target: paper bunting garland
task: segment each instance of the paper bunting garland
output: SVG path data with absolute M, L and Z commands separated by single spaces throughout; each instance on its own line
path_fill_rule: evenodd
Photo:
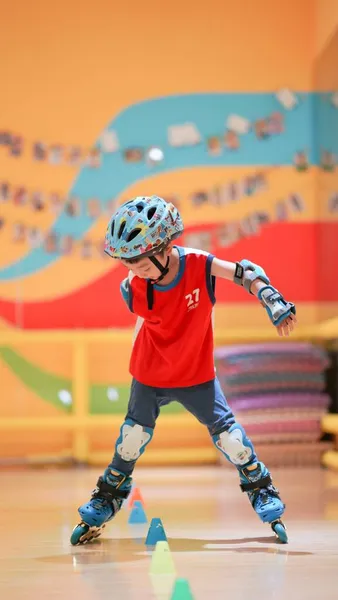
M 80 199 L 74 196 L 67 196 L 55 191 L 47 193 L 37 190 L 29 190 L 24 186 L 15 184 L 5 181 L 0 181 L 0 205 L 6 203 L 10 203 L 19 208 L 23 206 L 29 206 L 32 210 L 37 212 L 49 210 L 56 216 L 63 211 L 70 217 L 76 217 L 82 214 L 86 214 L 91 219 L 96 219 L 102 214 L 110 215 L 113 211 L 116 203 L 115 199 L 108 200 L 104 204 L 97 198 L 90 198 L 85 201 L 80 201 Z
M 104 154 L 119 153 L 124 161 L 130 164 L 144 162 L 151 167 L 162 162 L 165 158 L 165 154 L 159 143 L 144 147 L 137 144 L 122 148 L 117 133 L 113 130 L 104 131 L 100 137 L 98 144 L 91 148 L 81 148 L 78 144 L 68 145 L 58 142 L 48 143 L 42 139 L 31 141 L 27 140 L 21 135 L 3 129 L 0 133 L 0 146 L 7 148 L 9 155 L 18 158 L 23 154 L 25 149 L 31 152 L 32 159 L 38 162 L 47 162 L 53 165 L 68 165 L 74 167 L 86 166 L 90 168 L 99 168 Z M 225 121 L 224 131 L 220 133 L 212 132 L 204 138 L 195 123 L 187 122 L 168 126 L 166 143 L 173 148 L 179 149 L 204 144 L 207 152 L 212 156 L 218 156 L 224 151 L 237 151 L 240 147 L 240 137 L 252 131 L 258 140 L 266 139 L 271 136 L 283 133 L 284 129 L 284 117 L 282 113 L 276 111 L 265 118 L 261 118 L 251 123 L 247 118 L 235 114 L 229 115 Z M 154 158 L 153 149 L 158 150 Z

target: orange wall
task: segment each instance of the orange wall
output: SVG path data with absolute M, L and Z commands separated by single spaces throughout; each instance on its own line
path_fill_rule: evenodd
M 322 107 L 331 100 L 327 92 L 338 89 L 338 2 L 334 0 L 317 0 L 316 9 L 317 38 L 316 55 L 314 63 L 314 88 L 319 92 L 316 119 L 318 145 L 320 149 L 328 147 L 331 141 L 328 137 L 327 127 L 323 126 Z M 317 181 L 317 198 L 320 222 L 317 241 L 318 271 L 318 288 L 336 293 L 337 285 L 333 274 L 336 270 L 338 255 L 338 242 L 337 231 L 332 225 L 332 220 L 338 220 L 338 214 L 331 216 L 331 224 L 328 217 L 324 217 L 327 200 L 338 192 L 338 179 L 337 168 L 332 174 L 319 169 Z M 318 318 L 323 319 L 333 317 L 338 314 L 337 302 L 326 306 L 319 303 Z M 332 120 L 330 124 L 332 131 L 337 132 L 337 111 L 331 110 Z
M 0 55 L 8 58 L 0 62 L 0 81 L 6 82 L 6 93 L 0 95 L 0 111 L 2 122 L 9 128 L 21 133 L 29 140 L 37 136 L 52 142 L 59 139 L 65 144 L 77 143 L 86 147 L 91 145 L 111 117 L 129 104 L 153 97 L 206 91 L 263 91 L 277 89 L 284 84 L 295 90 L 311 90 L 311 66 L 309 59 L 313 51 L 313 22 L 308 0 L 276 2 L 276 12 L 268 0 L 260 0 L 237 3 L 221 0 L 211 0 L 207 3 L 174 0 L 162 6 L 155 0 L 114 4 L 109 0 L 100 0 L 94 3 L 89 0 L 60 1 L 56 3 L 26 2 L 15 0 L 2 6 L 1 17 Z M 36 164 L 27 158 L 18 163 L 1 155 L 0 166 L 10 180 L 49 190 L 54 185 L 67 192 L 73 177 L 73 168 L 56 169 L 52 166 Z
M 173 0 L 162 5 L 156 0 L 122 2 L 81 0 L 49 2 L 13 0 L 2 7 L 0 26 L 0 79 L 1 83 L 0 108 L 2 126 L 21 134 L 30 142 L 36 139 L 90 147 L 110 120 L 125 108 L 143 100 L 179 94 L 227 92 L 236 93 L 274 92 L 283 87 L 310 93 L 313 89 L 313 58 L 323 49 L 336 21 L 336 2 L 327 0 L 244 1 L 211 0 L 206 3 Z M 266 255 L 273 267 L 274 257 L 266 249 L 277 239 L 279 258 L 283 261 L 283 242 L 292 238 L 289 231 L 301 233 L 299 239 L 293 239 L 297 261 L 294 278 L 300 290 L 298 274 L 303 266 L 310 272 L 307 298 L 300 297 L 300 313 L 305 323 L 317 320 L 316 249 L 318 210 L 314 194 L 315 166 L 302 176 L 290 165 L 269 173 L 270 188 L 254 200 L 258 207 L 271 210 L 281 194 L 299 191 L 306 201 L 306 211 L 246 245 L 229 249 L 233 256 L 243 248 L 252 250 L 252 259 Z M 188 200 L 192 186 L 211 188 L 216 183 L 228 183 L 252 172 L 252 164 L 239 167 L 223 166 L 206 170 L 182 170 L 133 184 L 123 194 L 144 192 L 145 187 L 156 183 L 164 193 L 179 192 L 182 197 L 182 209 L 189 225 L 245 217 L 251 198 L 229 208 L 193 210 Z M 19 293 L 29 302 L 37 299 L 44 302 L 73 290 L 72 286 L 88 286 L 96 278 L 107 276 L 112 269 L 110 262 L 83 262 L 75 255 L 24 281 L 0 282 L 0 297 L 11 300 Z M 0 147 L 0 174 L 14 184 L 21 184 L 47 192 L 54 190 L 67 194 L 76 175 L 74 168 L 34 162 L 27 152 L 21 159 L 10 158 Z M 1 387 L 6 390 L 6 413 L 18 414 L 23 406 L 32 412 L 54 414 L 58 411 L 32 391 L 0 360 Z M 219 307 L 218 318 L 223 326 L 268 324 L 265 313 L 246 299 L 240 301 L 229 291 L 230 303 Z M 68 353 L 46 352 L 20 348 L 21 356 L 45 373 L 60 377 L 70 377 L 71 363 Z M 92 384 L 111 382 L 110 357 L 103 361 L 101 348 L 94 350 L 89 377 Z M 6 253 L 0 250 L 0 268 L 10 259 L 19 258 L 28 248 L 12 246 L 5 236 Z M 120 384 L 128 384 L 127 357 L 129 349 L 116 347 L 111 350 L 126 359 L 119 369 Z M 54 216 L 49 213 L 36 215 L 24 207 L 25 219 L 40 220 L 45 231 L 52 225 Z M 104 234 L 106 217 L 101 217 L 90 233 L 98 237 Z M 46 451 L 54 449 L 52 438 L 44 441 Z M 287 291 L 288 273 L 283 271 L 281 277 Z M 94 295 L 90 301 L 95 313 L 98 295 Z M 0 314 L 0 328 L 8 326 L 7 320 Z M 9 218 L 11 209 L 0 204 L 0 212 L 7 210 Z M 61 447 L 67 447 L 69 439 L 61 439 Z M 8 446 L 12 442 L 9 437 L 0 442 Z M 321 216 L 325 221 L 328 217 L 324 209 Z M 112 311 L 116 299 L 112 296 Z
M 318 54 L 323 51 L 330 41 L 330 39 L 334 34 L 335 30 L 338 26 L 338 4 L 337 0 L 315 0 L 315 53 Z
M 153 0 L 114 5 L 108 0 L 102 0 L 94 4 L 88 0 L 56 3 L 22 2 L 15 0 L 3 7 L 1 20 L 0 53 L 8 58 L 0 63 L 0 81 L 6 82 L 6 92 L 0 95 L 0 113 L 4 126 L 23 135 L 29 143 L 36 139 L 90 147 L 111 118 L 130 105 L 150 98 L 200 92 L 273 92 L 285 86 L 293 90 L 310 92 L 313 87 L 312 59 L 331 33 L 336 14 L 333 0 L 288 0 L 281 2 L 261 0 L 236 3 L 223 0 L 212 0 L 207 4 L 174 0 L 163 7 Z M 74 255 L 22 280 L 0 281 L 0 299 L 11 301 L 19 296 L 28 302 L 50 300 L 71 292 L 108 274 L 113 267 L 110 261 L 81 261 L 77 249 Z M 28 152 L 20 159 L 12 159 L 0 147 L 0 173 L 11 182 L 48 193 L 54 190 L 67 194 L 77 173 L 73 167 L 34 162 Z M 219 172 L 208 170 L 177 172 L 133 184 L 123 194 L 141 193 L 157 184 L 161 192 L 182 192 L 185 198 L 193 185 L 204 185 L 210 189 L 215 183 L 227 183 L 252 170 L 249 164 L 242 168 L 220 167 Z M 270 202 L 270 208 L 282 193 L 280 179 L 287 193 L 299 190 L 306 195 L 307 211 L 289 219 L 308 223 L 316 220 L 313 184 L 314 170 L 309 173 L 310 187 L 293 174 L 280 172 L 271 176 L 271 190 L 256 200 L 260 209 Z M 0 268 L 24 255 L 29 249 L 27 243 L 20 246 L 11 243 L 9 230 L 0 232 L 2 245 L 7 251 L 0 253 Z M 250 201 L 220 212 L 208 210 L 199 211 L 199 222 L 243 217 Z M 22 214 L 29 225 L 38 224 L 46 232 L 55 218 L 51 212 L 35 214 L 27 207 L 22 207 Z M 104 214 L 91 229 L 90 234 L 95 239 L 103 238 L 106 221 Z M 315 321 L 315 298 L 312 293 L 313 306 L 303 306 L 305 321 Z M 184 198 L 182 205 L 187 224 L 192 226 L 191 209 Z M 0 326 L 6 326 L 8 314 L 0 311 Z M 13 210 L 0 205 L 0 212 Z M 309 236 L 314 240 L 315 232 L 310 228 Z
M 7 82 L 6 93 L 0 95 L 0 112 L 3 126 L 23 135 L 28 142 L 36 139 L 90 147 L 110 119 L 126 107 L 149 98 L 178 94 L 205 92 L 262 92 L 276 90 L 283 86 L 304 91 L 311 90 L 312 78 L 310 57 L 313 53 L 313 37 L 314 19 L 308 0 L 287 1 L 274 4 L 267 0 L 237 3 L 221 0 L 212 0 L 207 4 L 174 0 L 163 7 L 153 0 L 114 5 L 108 0 L 102 0 L 94 4 L 88 0 L 56 3 L 22 2 L 16 0 L 4 6 L 1 17 L 0 54 L 9 58 L 0 63 L 0 81 Z M 18 286 L 17 281 L 0 282 L 0 297 L 13 300 L 18 294 L 28 301 L 57 295 L 49 282 L 59 280 L 58 295 L 72 291 L 72 286 L 86 285 L 111 269 L 111 263 L 81 262 L 76 255 L 52 266 L 43 273 L 23 280 Z M 54 190 L 67 194 L 76 175 L 73 167 L 34 162 L 28 153 L 19 159 L 9 158 L 4 150 L 0 147 L 0 174 L 14 184 L 19 184 L 48 193 Z M 10 242 L 10 229 L 0 232 L 6 252 L 0 254 L 0 267 L 23 256 L 29 249 L 27 244 L 16 246 Z M 24 206 L 22 212 L 28 225 L 38 224 L 45 231 L 53 225 L 54 216 L 50 212 L 35 214 Z M 104 234 L 106 217 L 101 217 L 90 233 L 99 240 Z M 223 169 L 222 179 L 226 182 L 238 176 L 234 169 Z M 210 171 L 207 177 L 210 188 L 215 182 Z M 196 174 L 187 172 L 187 178 L 194 179 Z M 170 190 L 175 192 L 175 176 Z

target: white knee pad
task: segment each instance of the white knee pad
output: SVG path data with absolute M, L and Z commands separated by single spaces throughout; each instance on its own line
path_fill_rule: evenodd
M 150 441 L 152 437 L 152 431 L 150 428 L 144 427 L 128 419 L 122 426 L 120 435 L 116 445 L 116 450 L 119 455 L 124 461 L 128 462 L 137 460 L 143 452 L 145 447 Z
M 228 460 L 237 465 L 243 465 L 249 462 L 253 454 L 253 450 L 252 445 L 241 426 L 234 424 L 229 430 L 213 436 L 214 442 L 217 448 L 223 452 Z

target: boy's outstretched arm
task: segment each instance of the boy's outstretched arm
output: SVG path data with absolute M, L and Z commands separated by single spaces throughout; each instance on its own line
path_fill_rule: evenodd
M 280 293 L 271 285 L 268 277 L 261 267 L 247 260 L 243 260 L 237 263 L 229 262 L 214 257 L 211 268 L 211 274 L 216 277 L 224 278 L 237 284 L 244 287 L 248 292 L 256 296 L 267 311 L 271 321 L 276 328 L 280 336 L 288 336 L 292 331 L 297 321 L 295 314 L 296 310 L 294 304 L 286 301 Z

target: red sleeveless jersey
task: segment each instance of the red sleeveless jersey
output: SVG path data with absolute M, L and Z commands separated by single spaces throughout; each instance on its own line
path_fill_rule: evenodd
M 131 310 L 139 317 L 136 326 L 136 338 L 134 342 L 130 363 L 130 372 L 135 379 L 146 385 L 154 387 L 188 387 L 210 381 L 215 377 L 212 314 L 213 306 L 215 302 L 214 291 L 214 279 L 211 275 L 211 267 L 213 256 L 203 251 L 175 246 L 179 253 L 179 270 L 174 280 L 166 286 L 154 285 L 154 302 L 152 310 L 148 310 L 147 295 L 147 280 L 131 275 L 121 285 L 121 291 Z

